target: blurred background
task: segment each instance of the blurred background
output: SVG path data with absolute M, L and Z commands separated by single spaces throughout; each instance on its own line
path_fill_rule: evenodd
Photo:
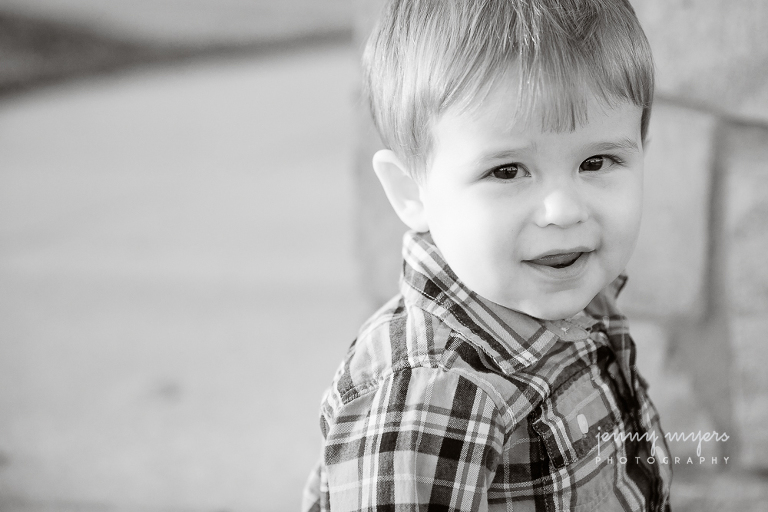
M 297 511 L 305 478 L 320 453 L 319 401 L 362 320 L 396 290 L 402 229 L 370 172 L 370 156 L 379 145 L 358 95 L 358 52 L 382 0 L 0 0 L 0 512 L 99 511 Z M 654 49 L 659 74 L 646 168 L 646 217 L 623 300 L 639 349 L 641 370 L 646 376 L 668 432 L 728 432 L 727 443 L 703 443 L 701 464 L 692 441 L 672 443 L 672 453 L 696 462 L 675 467 L 674 510 L 766 510 L 768 506 L 768 308 L 768 70 L 768 3 L 758 0 L 632 0 Z

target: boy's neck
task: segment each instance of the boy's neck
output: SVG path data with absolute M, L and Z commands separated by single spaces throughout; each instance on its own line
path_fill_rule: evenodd
M 538 322 L 561 335 L 562 328 L 575 324 L 585 330 L 588 331 L 597 321 L 582 310 L 570 317 L 560 320 L 546 320 L 536 319 Z M 513 326 L 520 321 L 520 315 L 529 316 L 524 313 L 505 307 L 489 300 L 475 293 L 474 297 L 489 309 L 506 324 Z

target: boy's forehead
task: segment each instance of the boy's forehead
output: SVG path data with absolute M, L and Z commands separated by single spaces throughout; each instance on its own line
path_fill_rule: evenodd
M 634 116 L 643 109 L 626 99 L 607 97 L 584 83 L 575 83 L 566 90 L 562 90 L 547 84 L 540 84 L 536 87 L 521 83 L 518 73 L 507 70 L 481 90 L 446 110 L 436 121 L 450 119 L 451 124 L 475 127 L 481 124 L 499 133 L 511 135 L 532 130 L 543 132 L 571 132 L 590 123 L 590 119 L 600 118 L 617 112 Z

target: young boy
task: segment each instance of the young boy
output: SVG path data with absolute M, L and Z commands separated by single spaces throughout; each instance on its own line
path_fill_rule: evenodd
M 401 292 L 364 324 L 324 399 L 320 416 L 325 453 L 305 492 L 305 510 L 574 511 L 667 510 L 671 472 L 658 416 L 634 363 L 636 349 L 614 299 L 626 280 L 621 274 L 634 248 L 641 216 L 643 153 L 653 93 L 653 70 L 649 46 L 627 0 L 392 0 L 371 37 L 364 56 L 369 97 L 375 121 L 387 148 L 375 154 L 373 166 L 396 213 L 412 229 L 404 238 Z

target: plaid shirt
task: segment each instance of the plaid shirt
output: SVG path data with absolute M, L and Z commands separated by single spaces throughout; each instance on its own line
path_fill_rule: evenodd
M 304 511 L 556 511 L 667 511 L 672 467 L 661 462 L 669 452 L 645 383 L 635 368 L 635 346 L 629 335 L 626 320 L 615 308 L 614 299 L 626 280 L 622 276 L 594 299 L 582 314 L 564 321 L 541 321 L 520 313 L 504 320 L 461 283 L 446 264 L 429 236 L 410 232 L 404 237 L 402 291 L 363 325 L 323 400 L 320 419 L 325 451 L 305 490 Z M 655 458 L 651 454 L 655 434 Z

